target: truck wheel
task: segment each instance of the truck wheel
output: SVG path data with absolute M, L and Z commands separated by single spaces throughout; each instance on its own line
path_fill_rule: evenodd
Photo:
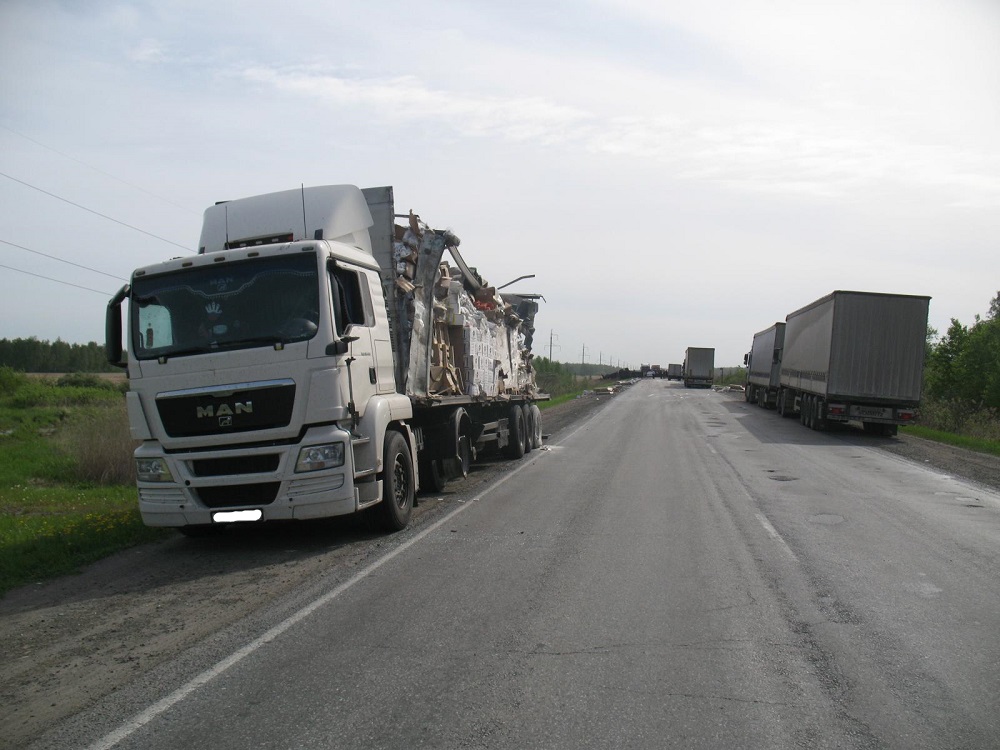
M 380 509 L 381 523 L 384 530 L 391 532 L 402 530 L 408 525 L 412 512 L 414 497 L 414 490 L 412 461 L 408 445 L 402 435 L 391 429 L 385 434 L 382 502 L 373 507 Z
M 824 408 L 825 400 L 818 398 L 816 398 L 813 403 L 813 414 L 811 427 L 816 431 L 824 431 L 828 428 L 828 423 L 824 415 Z
M 783 418 L 789 418 L 794 416 L 792 408 L 788 401 L 789 395 L 787 391 L 781 390 L 778 395 L 777 400 L 778 407 L 777 405 L 779 415 Z
M 521 408 L 525 433 L 525 454 L 530 453 L 533 447 L 531 436 L 533 435 L 534 427 L 529 404 L 522 404 L 520 408 Z
M 513 405 L 510 410 L 508 420 L 508 428 L 509 430 L 508 443 L 505 449 L 505 454 L 507 458 L 514 459 L 520 459 L 525 454 L 525 429 L 522 409 L 517 405 Z
M 420 461 L 420 490 L 427 492 L 439 493 L 443 491 L 446 485 L 446 480 L 439 460 L 433 459 Z
M 533 448 L 537 449 L 542 447 L 543 441 L 542 415 L 540 409 L 536 404 L 532 404 L 530 410 L 532 417 L 532 429 L 530 435 L 530 440 Z

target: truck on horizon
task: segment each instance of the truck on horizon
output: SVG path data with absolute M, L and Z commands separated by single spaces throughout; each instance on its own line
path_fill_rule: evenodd
M 685 354 L 682 371 L 682 377 L 685 387 L 699 387 L 710 388 L 714 381 L 714 348 L 690 347 L 685 350 Z
M 141 442 L 135 453 L 140 512 L 146 525 L 177 528 L 188 535 L 206 534 L 232 522 L 313 519 L 371 510 L 386 531 L 402 530 L 409 522 L 418 486 L 439 491 L 448 479 L 466 475 L 480 451 L 498 449 L 515 460 L 542 443 L 542 423 L 530 352 L 538 295 L 498 294 L 461 256 L 454 233 L 433 229 L 413 214 L 396 215 L 392 188 L 327 185 L 272 193 L 216 204 L 206 210 L 197 254 L 139 268 L 108 304 L 106 328 L 107 359 L 128 370 L 127 408 L 132 436 Z M 127 301 L 127 358 L 123 361 L 123 305 Z
M 668 364 L 666 378 L 667 376 L 668 381 L 673 380 L 682 380 L 683 376 L 683 365 L 679 363 Z
M 913 424 L 917 418 L 921 395 L 930 297 L 838 290 L 786 316 L 776 408 L 783 417 L 798 415 L 804 425 L 817 430 L 825 429 L 830 422 L 859 421 L 867 432 L 889 436 L 897 434 L 898 426 Z

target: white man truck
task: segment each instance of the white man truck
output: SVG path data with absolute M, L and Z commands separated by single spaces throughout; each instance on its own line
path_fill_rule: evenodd
M 711 387 L 714 381 L 714 348 L 689 347 L 685 351 L 682 376 L 684 387 L 702 387 L 707 388 Z
M 782 416 L 798 415 L 803 425 L 821 431 L 831 422 L 860 421 L 866 431 L 887 436 L 896 435 L 899 426 L 915 423 L 921 395 L 930 297 L 850 291 L 836 291 L 786 316 L 777 409 Z
M 198 253 L 138 269 L 107 306 L 107 359 L 128 369 L 127 405 L 131 434 L 141 442 L 135 453 L 140 511 L 146 525 L 174 527 L 192 536 L 235 522 L 307 519 L 344 515 L 368 509 L 391 532 L 409 524 L 418 486 L 440 490 L 447 479 L 466 475 L 480 450 L 499 449 L 513 459 L 542 444 L 542 429 L 530 349 L 538 295 L 500 295 L 464 262 L 453 233 L 431 229 L 411 212 L 397 227 L 392 189 L 333 185 L 290 190 L 216 204 L 206 209 Z M 123 360 L 123 308 L 127 300 L 127 358 Z
M 776 322 L 773 326 L 754 335 L 752 350 L 745 356 L 744 361 L 747 371 L 745 398 L 746 402 L 753 402 L 764 408 L 774 408 L 777 403 L 777 398 L 780 386 L 780 370 L 785 328 L 785 322 Z

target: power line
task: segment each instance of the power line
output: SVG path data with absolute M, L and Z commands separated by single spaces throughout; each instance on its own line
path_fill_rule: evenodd
M 0 243 L 15 247 L 26 251 L 64 263 L 114 279 L 117 281 L 126 281 L 120 277 L 79 264 L 51 255 L 14 243 L 0 239 Z
M 106 292 L 74 284 L 38 274 L 0 264 L 0 268 L 3 268 L 39 278 L 57 283 L 100 294 L 105 297 L 112 297 L 111 293 Z
M 56 154 L 79 164 L 131 188 L 139 191 L 157 199 L 187 213 L 195 213 L 191 209 L 172 202 L 168 199 L 154 193 L 105 171 L 99 168 L 56 149 L 24 134 L 14 130 L 0 123 L 0 127 L 7 131 Z
M 146 235 L 183 249 L 190 250 L 185 246 L 154 234 L 81 205 L 38 187 L 2 172 L 0 172 L 0 176 L 6 177 L 6 178 L 54 198 L 93 214 Z

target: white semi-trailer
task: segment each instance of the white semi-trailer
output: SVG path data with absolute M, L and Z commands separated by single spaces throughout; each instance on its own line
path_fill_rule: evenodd
M 763 408 L 772 408 L 776 406 L 780 383 L 780 370 L 785 328 L 785 322 L 776 322 L 773 326 L 754 335 L 752 348 L 745 358 L 747 373 L 745 396 L 746 401 L 756 403 Z
M 866 431 L 893 436 L 900 425 L 912 424 L 916 419 L 921 395 L 929 303 L 930 297 L 850 291 L 836 291 L 786 316 L 777 410 L 784 416 L 799 415 L 801 423 L 814 429 L 824 429 L 829 422 L 861 421 Z
M 465 475 L 478 452 L 496 447 L 514 459 L 541 445 L 541 422 L 530 347 L 538 295 L 501 295 L 463 262 L 454 234 L 431 229 L 411 213 L 396 226 L 392 189 L 340 185 L 296 189 L 217 204 L 206 210 L 198 253 L 138 269 L 108 306 L 107 345 L 109 360 L 129 369 L 128 413 L 132 435 L 142 442 L 136 453 L 140 510 L 145 523 L 197 535 L 229 522 L 305 519 L 348 514 L 371 508 L 388 531 L 408 525 L 418 485 L 440 489 L 448 478 Z M 123 362 L 122 307 L 127 300 L 127 359 Z

